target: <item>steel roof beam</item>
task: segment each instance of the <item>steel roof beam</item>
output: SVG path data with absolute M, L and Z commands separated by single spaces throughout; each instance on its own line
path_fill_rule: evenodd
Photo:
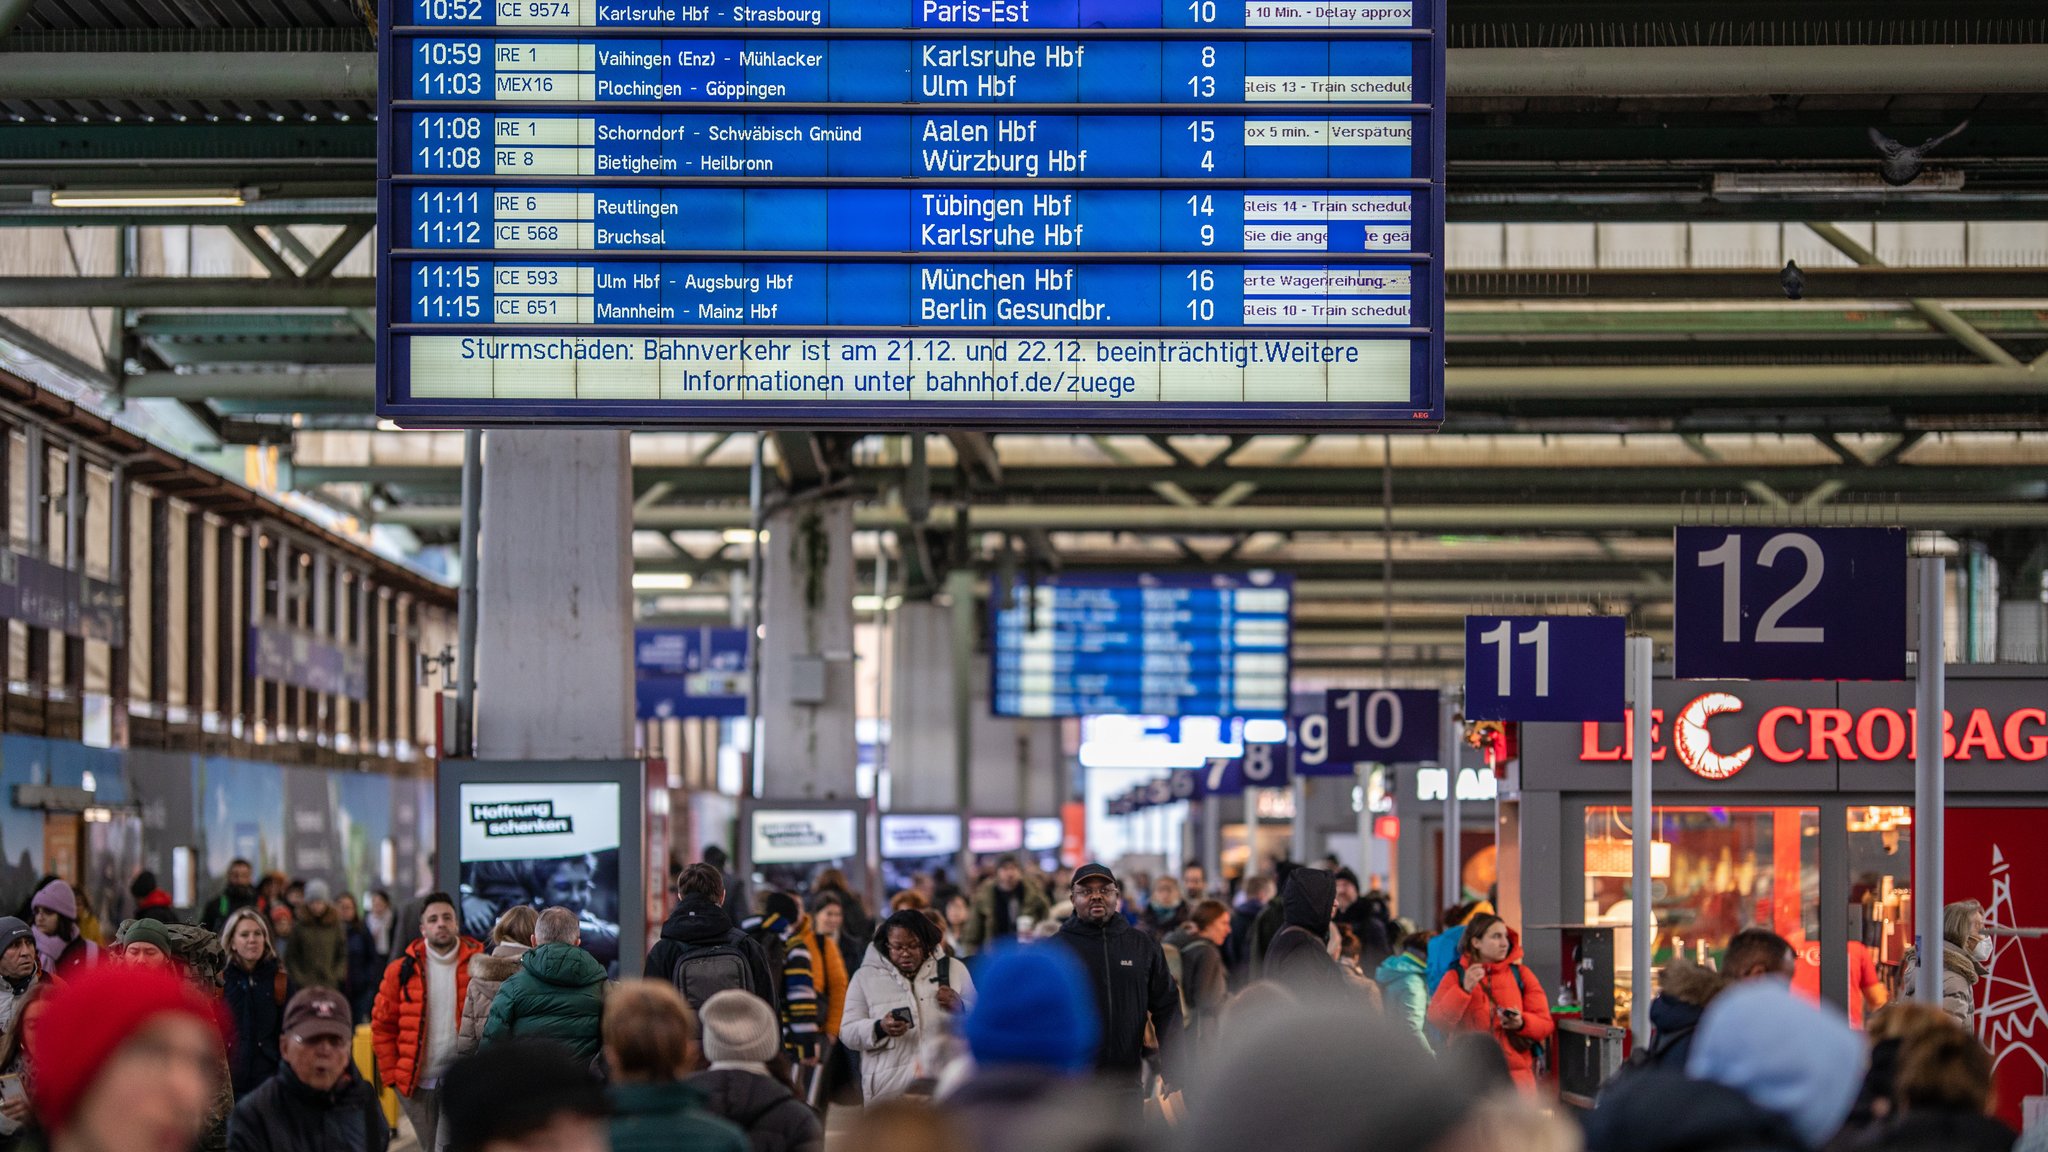
M 375 305 L 375 280 L 369 277 L 331 278 L 312 283 L 282 278 L 194 277 L 104 277 L 0 276 L 0 307 L 35 308 L 229 308 L 346 307 Z
M 1243 531 L 1360 532 L 1379 530 L 1383 513 L 1379 507 L 1242 505 L 1228 508 L 1155 505 L 978 505 L 972 510 L 971 527 L 984 531 L 1121 531 L 1183 536 L 1225 535 Z M 1700 520 L 1704 509 L 1688 504 L 1537 505 L 1487 502 L 1464 505 L 1396 505 L 1392 518 L 1395 531 L 1512 534 L 1535 532 L 1633 531 L 1654 533 Z M 2048 526 L 2048 502 L 1997 503 L 1937 502 L 1888 502 L 1881 508 L 1843 511 L 1837 518 L 1840 523 L 1873 522 L 1933 530 Z M 636 512 L 633 526 L 646 529 L 719 531 L 751 527 L 749 508 L 738 506 L 659 506 Z M 391 508 L 374 514 L 380 522 L 422 528 L 458 526 L 460 509 L 450 506 Z M 906 530 L 910 523 L 901 509 L 871 505 L 855 509 L 855 527 L 862 530 Z M 934 506 L 929 519 L 932 527 L 951 528 L 957 511 L 951 506 Z

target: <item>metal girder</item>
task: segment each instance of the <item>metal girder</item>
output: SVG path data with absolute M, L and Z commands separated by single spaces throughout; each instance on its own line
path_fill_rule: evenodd
M 1923 297 L 1908 300 L 1912 308 L 1932 325 L 1987 362 L 2009 367 L 2019 367 L 2019 360 L 1941 302 Z M 1831 223 L 1809 222 L 1807 228 L 1848 257 L 1860 267 L 1871 268 L 1884 266 L 1876 255 Z
M 289 100 L 324 102 L 343 100 L 375 101 L 377 97 L 377 58 L 375 53 L 327 52 L 187 52 L 158 56 L 119 52 L 10 52 L 5 69 L 0 69 L 0 100 L 131 100 L 182 101 Z
M 258 308 L 371 306 L 375 301 L 375 279 L 369 277 L 329 279 L 315 283 L 279 278 L 194 277 L 92 277 L 14 276 L 0 278 L 0 307 L 27 308 Z
M 357 220 L 349 223 L 326 247 L 310 261 L 302 274 L 303 280 L 316 281 L 328 277 L 340 263 L 348 257 L 373 228 L 374 221 Z
M 1539 48 L 1468 48 L 1451 50 L 1446 83 L 1451 97 L 1720 97 L 1798 95 L 1890 95 L 1908 93 L 2035 93 L 2048 89 L 2048 54 L 2033 44 L 1860 44 L 1720 47 Z
M 246 222 L 237 222 L 229 225 L 229 230 L 244 248 L 275 278 L 287 281 L 295 280 L 298 275 L 281 253 L 256 230 L 256 225 Z
M 1225 535 L 1243 531 L 1356 532 L 1379 530 L 1384 512 L 1379 507 L 1274 505 L 1184 508 L 1166 505 L 980 505 L 973 508 L 971 523 L 979 531 L 1018 532 L 1038 528 L 1054 531 L 1122 531 L 1184 536 Z M 1680 523 L 1698 522 L 1708 510 L 1688 504 L 1620 504 L 1554 505 L 1479 503 L 1464 505 L 1396 505 L 1391 516 L 1395 531 L 1515 534 L 1537 531 L 1625 531 L 1661 533 Z M 1884 523 L 1931 530 L 2048 526 L 2048 502 L 1999 503 L 1933 502 L 1887 502 L 1880 512 Z M 658 530 L 725 530 L 751 527 L 750 509 L 740 505 L 706 506 L 662 505 L 637 512 L 634 527 Z M 447 528 L 460 522 L 457 507 L 397 507 L 375 513 L 380 522 L 420 528 Z M 905 530 L 911 525 L 901 509 L 872 505 L 855 509 L 855 527 L 864 530 Z M 958 509 L 941 505 L 931 509 L 930 525 L 943 529 L 953 526 Z M 1838 518 L 1841 523 L 1857 522 L 1857 512 L 1849 509 Z
M 151 372 L 126 377 L 121 383 L 121 393 L 132 398 L 170 398 L 196 400 L 234 399 L 269 400 L 286 394 L 293 400 L 330 400 L 354 402 L 364 398 L 357 385 L 361 373 L 352 367 L 338 370 L 311 368 L 299 371 L 183 373 Z
M 1853 466 L 1590 466 L 1584 456 L 1561 456 L 1557 467 L 1403 465 L 1396 471 L 1404 495 L 1479 495 L 1531 491 L 1576 492 L 1694 492 L 1739 490 L 1746 481 L 1760 481 L 1779 491 L 1804 492 L 1830 482 L 1882 493 L 2028 494 L 2048 485 L 2048 464 Z M 1050 493 L 1137 495 L 1169 482 L 1192 494 L 1216 493 L 1210 506 L 1225 507 L 1240 503 L 1253 493 L 1226 500 L 1224 496 L 1250 486 L 1269 495 L 1347 495 L 1381 485 L 1378 466 L 1258 467 L 1216 468 L 1037 466 L 1007 466 L 1006 483 L 998 495 L 1016 497 Z M 294 469 L 296 486 L 381 483 L 422 491 L 456 491 L 460 469 L 439 465 L 310 465 Z M 646 464 L 634 468 L 635 491 L 663 488 L 663 500 L 741 497 L 746 494 L 748 471 L 745 467 L 676 468 Z M 856 471 L 854 491 L 873 496 L 904 483 L 905 468 L 865 466 Z M 234 381 L 240 373 L 175 378 Z M 935 488 L 946 492 L 952 480 L 942 472 L 934 475 Z

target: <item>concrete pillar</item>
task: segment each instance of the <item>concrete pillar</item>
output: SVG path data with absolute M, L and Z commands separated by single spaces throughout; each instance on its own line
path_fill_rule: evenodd
M 763 548 L 760 729 L 761 796 L 765 799 L 855 799 L 857 758 L 856 693 L 853 659 L 854 571 L 852 502 L 842 499 L 802 501 L 770 516 Z M 892 748 L 892 775 L 904 762 Z
M 954 716 L 953 623 L 951 607 L 930 601 L 906 601 L 892 613 L 889 651 L 891 695 L 890 738 L 890 808 L 908 811 L 950 811 L 963 809 L 967 799 L 959 794 Z
M 627 433 L 552 429 L 485 432 L 481 513 L 477 659 L 476 746 L 479 759 L 601 759 L 629 757 L 633 751 L 634 684 L 632 671 L 631 522 L 632 493 Z

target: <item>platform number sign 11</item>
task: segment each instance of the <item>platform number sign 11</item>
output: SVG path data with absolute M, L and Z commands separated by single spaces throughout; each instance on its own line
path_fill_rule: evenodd
M 1689 526 L 1676 529 L 1674 664 L 1679 679 L 1839 680 L 1904 680 L 1907 619 L 1907 542 L 1904 530 L 1885 528 L 1741 527 Z
M 1620 617 L 1522 616 L 1467 616 L 1466 624 L 1464 716 L 1471 720 L 1548 721 L 1617 721 L 1623 718 L 1625 687 L 1625 623 Z

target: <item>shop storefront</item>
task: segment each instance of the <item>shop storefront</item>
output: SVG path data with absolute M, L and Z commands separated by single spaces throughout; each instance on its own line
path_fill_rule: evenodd
M 1911 683 L 1715 683 L 1662 681 L 1654 694 L 1653 956 L 1660 967 L 1678 954 L 1712 962 L 1735 931 L 1767 926 L 1798 945 L 1801 986 L 1846 1007 L 1854 1018 L 1892 992 L 1912 930 L 1914 688 Z M 1946 899 L 1979 899 L 1996 925 L 2048 927 L 2048 676 L 2041 670 L 1965 665 L 1950 671 L 1947 701 Z M 1525 726 L 1519 774 L 1523 922 L 1532 926 L 1594 922 L 1631 926 L 1636 902 L 1630 888 L 1629 760 L 1621 724 Z M 2042 1095 L 2048 1060 L 2048 1004 L 2034 974 L 2048 975 L 2048 941 L 2000 936 L 1987 978 L 1977 986 L 1977 1030 L 1998 1061 L 2000 1107 L 2016 1122 L 2025 1097 Z M 1529 961 L 1549 982 L 1557 978 L 1559 933 L 1529 932 Z M 1616 957 L 1628 956 L 1628 926 L 1616 932 Z M 1625 993 L 1633 982 L 1624 960 L 1618 978 Z

